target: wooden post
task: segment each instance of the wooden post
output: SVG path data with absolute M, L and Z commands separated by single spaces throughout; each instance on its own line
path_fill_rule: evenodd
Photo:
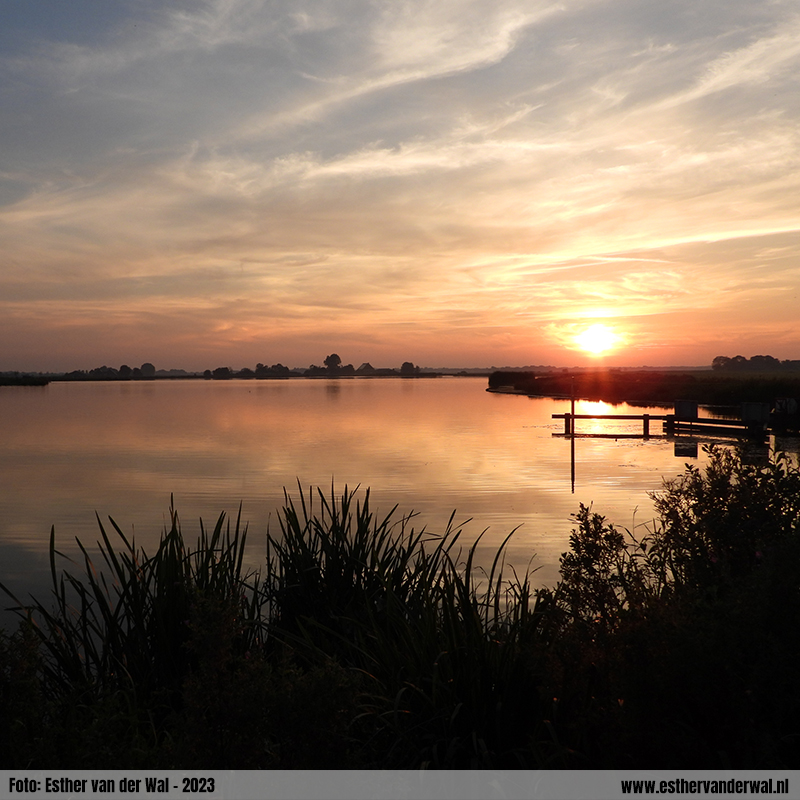
M 574 434 L 574 423 L 572 415 L 568 413 L 564 415 L 564 424 L 565 422 L 564 435 L 567 436 Z
M 643 438 L 649 438 L 650 434 L 649 432 L 650 414 L 644 414 L 642 418 L 643 420 Z
M 575 404 L 575 397 L 574 374 L 571 377 L 571 406 L 570 413 L 572 417 L 571 426 L 571 432 L 574 436 L 574 426 Z

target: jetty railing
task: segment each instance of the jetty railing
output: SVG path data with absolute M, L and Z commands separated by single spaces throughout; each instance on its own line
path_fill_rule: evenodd
M 740 436 L 763 437 L 767 431 L 767 425 L 757 420 L 739 420 L 704 418 L 687 418 L 674 414 L 661 415 L 655 414 L 579 414 L 569 413 L 553 414 L 552 419 L 564 419 L 564 434 L 553 434 L 564 436 L 576 436 L 576 420 L 610 420 L 615 421 L 638 420 L 642 422 L 641 438 L 651 438 L 650 421 L 663 421 L 663 433 L 668 436 L 680 433 L 712 433 L 725 436 Z M 640 434 L 605 434 L 621 438 L 625 436 L 639 438 Z
M 659 415 L 643 414 L 639 415 L 623 414 L 616 415 L 612 414 L 574 414 L 569 412 L 562 414 L 553 414 L 552 419 L 564 419 L 564 436 L 568 436 L 575 435 L 575 420 L 641 420 L 643 424 L 642 431 L 642 435 L 645 439 L 650 437 L 650 420 L 668 420 L 668 415 Z

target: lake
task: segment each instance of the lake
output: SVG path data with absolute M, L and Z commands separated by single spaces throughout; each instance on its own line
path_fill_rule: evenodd
M 579 503 L 589 504 L 612 521 L 630 529 L 652 519 L 649 492 L 660 489 L 662 477 L 673 477 L 705 457 L 676 457 L 673 441 L 665 439 L 579 438 L 574 442 L 575 470 L 573 493 L 570 441 L 552 434 L 563 431 L 563 422 L 550 417 L 569 410 L 569 401 L 488 393 L 486 378 L 443 377 L 426 379 L 324 379 L 52 383 L 45 387 L 0 387 L 0 577 L 17 591 L 40 590 L 48 570 L 47 553 L 50 528 L 54 524 L 59 550 L 76 555 L 75 536 L 90 545 L 99 538 L 95 512 L 104 520 L 110 515 L 148 551 L 154 550 L 167 519 L 171 494 L 189 540 L 194 541 L 200 517 L 211 526 L 222 510 L 235 519 L 240 502 L 243 519 L 249 523 L 249 557 L 253 566 L 262 562 L 266 529 L 277 530 L 276 512 L 282 504 L 284 486 L 297 497 L 297 481 L 304 487 L 370 487 L 372 503 L 381 511 L 419 512 L 414 525 L 442 533 L 453 510 L 459 523 L 468 519 L 461 539 L 468 546 L 486 529 L 479 551 L 481 563 L 488 565 L 502 539 L 516 527 L 505 559 L 518 570 L 534 566 L 536 584 L 553 585 Z M 584 422 L 578 432 L 640 433 L 642 423 Z M 642 409 L 578 401 L 576 413 L 642 413 Z

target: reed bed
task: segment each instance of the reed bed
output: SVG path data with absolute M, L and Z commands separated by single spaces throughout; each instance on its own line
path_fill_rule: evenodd
M 238 517 L 232 532 L 223 513 L 210 533 L 200 521 L 200 533 L 194 550 L 187 547 L 176 511 L 172 505 L 169 510 L 170 524 L 152 557 L 128 539 L 114 519 L 109 518 L 114 542 L 98 516 L 100 564 L 93 558 L 81 540 L 77 542 L 83 557 L 83 574 L 77 575 L 68 567 L 58 568 L 59 561 L 72 561 L 56 549 L 54 527 L 50 536 L 50 564 L 54 605 L 37 602 L 31 607 L 19 607 L 38 621 L 37 630 L 49 656 L 45 663 L 49 680 L 63 690 L 83 689 L 105 691 L 129 684 L 138 690 L 177 689 L 189 666 L 186 646 L 190 618 L 196 604 L 206 595 L 236 605 L 240 622 L 240 648 L 255 644 L 261 635 L 258 574 L 242 572 L 247 532 Z

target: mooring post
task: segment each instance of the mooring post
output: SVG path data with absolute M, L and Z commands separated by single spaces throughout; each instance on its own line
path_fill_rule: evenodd
M 574 375 L 571 375 L 571 398 L 570 413 L 565 419 L 565 435 L 570 435 L 574 436 L 574 430 L 575 424 L 574 420 L 575 412 L 575 386 Z
M 643 420 L 643 438 L 649 438 L 650 434 L 649 432 L 650 414 L 644 414 L 642 418 Z
M 571 378 L 571 402 L 570 413 L 574 418 L 575 412 L 575 393 L 574 374 Z M 573 430 L 574 428 L 574 422 L 573 424 Z

